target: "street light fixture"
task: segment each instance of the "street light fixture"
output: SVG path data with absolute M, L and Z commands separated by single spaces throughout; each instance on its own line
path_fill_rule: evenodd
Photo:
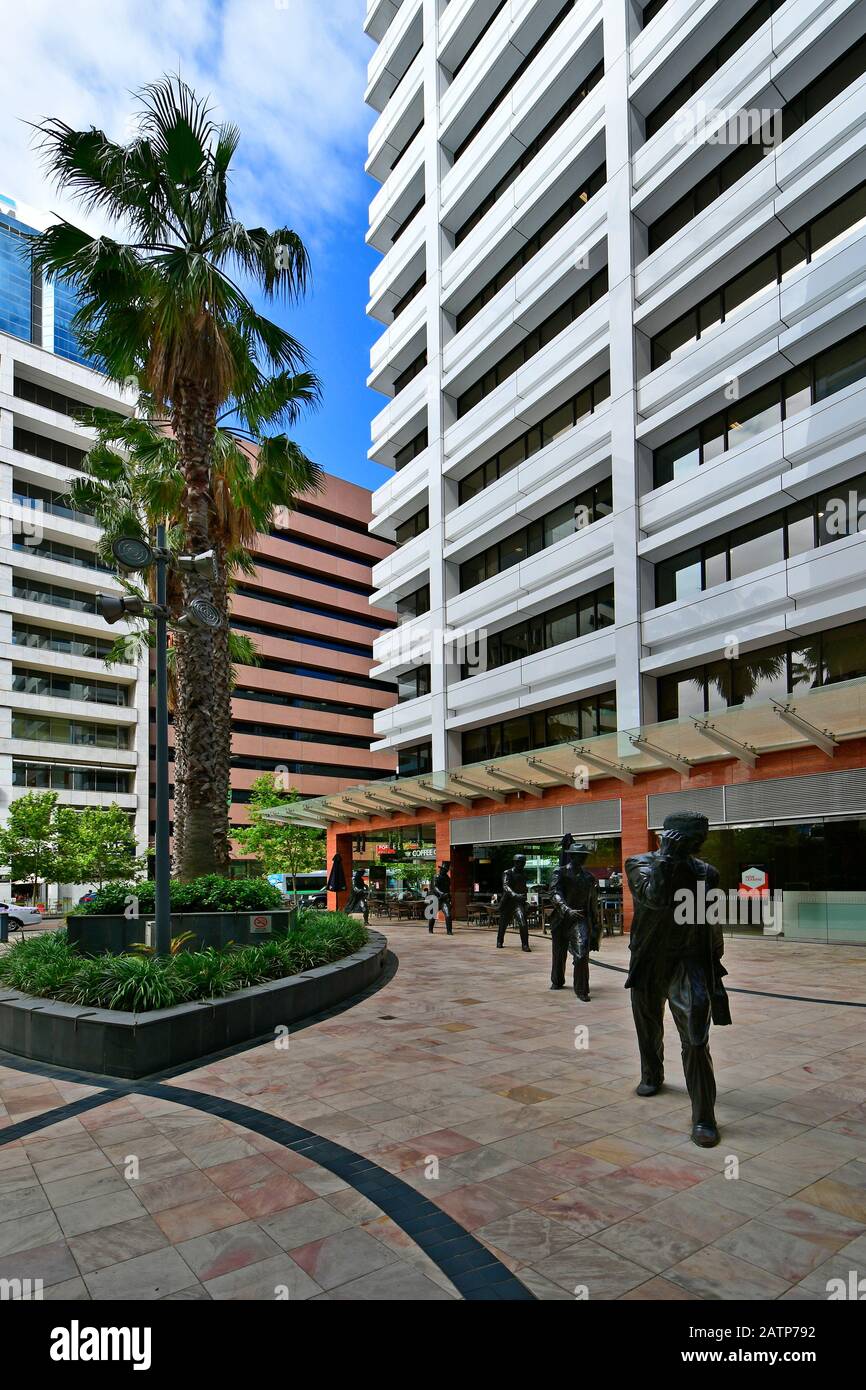
M 138 572 L 146 570 L 154 563 L 155 555 L 153 550 L 147 542 L 133 537 L 123 537 L 115 540 L 112 544 L 112 552 L 119 568 L 126 572 Z
M 108 624 L 113 625 L 125 617 L 139 617 L 145 615 L 147 606 L 146 601 L 138 596 L 126 596 L 114 594 L 101 594 L 96 595 L 96 606 L 97 612 Z
M 137 595 L 101 594 L 97 596 L 97 610 L 107 623 L 113 624 L 125 617 L 146 617 L 155 622 L 156 684 L 156 795 L 155 862 L 155 950 L 158 955 L 169 955 L 171 944 L 169 814 L 169 775 L 167 633 L 170 615 L 167 603 L 167 571 L 170 564 L 179 571 L 214 580 L 217 574 L 215 551 L 209 550 L 198 555 L 172 557 L 167 547 L 165 525 L 156 527 L 156 546 L 134 537 L 120 537 L 113 542 L 112 551 L 120 572 L 141 572 L 156 566 L 156 603 Z M 194 597 L 175 625 L 185 631 L 201 629 L 216 630 L 223 624 L 219 610 L 206 598 Z

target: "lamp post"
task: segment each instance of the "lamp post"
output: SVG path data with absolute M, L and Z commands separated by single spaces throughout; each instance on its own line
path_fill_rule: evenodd
M 167 662 L 167 570 L 166 527 L 161 523 L 156 530 L 156 611 L 156 813 L 154 846 L 155 856 L 155 949 L 158 955 L 169 955 L 171 944 L 169 797 L 168 675 Z
M 143 616 L 155 622 L 156 688 L 155 732 L 156 742 L 156 818 L 154 844 L 155 899 L 154 946 L 157 955 L 169 955 L 171 947 L 171 874 L 169 820 L 168 652 L 168 627 L 171 617 L 167 601 L 167 572 L 170 564 L 181 570 L 193 570 L 203 576 L 216 577 L 215 552 L 208 551 L 196 556 L 172 556 L 167 547 L 165 524 L 156 526 L 155 546 L 133 537 L 121 537 L 113 543 L 112 550 L 119 569 L 126 573 L 143 571 L 155 566 L 156 602 L 151 604 L 139 596 L 97 595 L 97 611 L 111 625 L 123 618 Z M 181 628 L 204 627 L 213 630 L 222 625 L 219 611 L 205 599 L 195 598 L 188 606 L 176 624 Z

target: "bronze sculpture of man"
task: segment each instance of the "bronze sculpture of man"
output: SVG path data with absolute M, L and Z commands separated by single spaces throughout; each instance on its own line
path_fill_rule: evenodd
M 566 959 L 569 952 L 572 956 L 574 990 L 581 1002 L 589 1002 L 589 951 L 598 948 L 601 926 L 596 879 L 583 865 L 590 849 L 585 845 L 576 845 L 564 851 L 565 862 L 555 869 L 551 885 L 554 912 L 551 918 L 552 957 L 551 990 L 564 988 Z
M 438 870 L 432 883 L 431 896 L 438 903 L 438 907 L 428 919 L 428 930 L 432 935 L 437 915 L 441 911 L 444 916 L 447 934 L 453 934 L 453 920 L 450 869 L 450 861 L 443 861 Z
M 516 922 L 519 931 L 522 950 L 530 953 L 527 919 L 527 907 L 528 887 L 525 872 L 526 856 L 518 853 L 514 857 L 512 867 L 504 871 L 496 947 L 503 948 L 506 929 Z
M 730 1024 L 730 1011 L 722 980 L 726 972 L 721 962 L 724 946 L 722 928 L 699 920 L 709 892 L 719 886 L 718 870 L 694 856 L 708 835 L 708 818 L 695 812 L 678 812 L 665 818 L 658 850 L 627 859 L 625 868 L 635 907 L 630 943 L 630 968 L 624 987 L 629 987 L 641 1061 L 641 1080 L 636 1094 L 647 1097 L 658 1093 L 664 1082 L 663 1043 L 664 1006 L 666 999 L 680 1035 L 685 1079 L 692 1106 L 692 1140 L 701 1147 L 712 1147 L 720 1141 L 715 1116 L 716 1087 L 709 1045 L 710 1023 Z
M 364 925 L 368 925 L 369 919 L 368 889 L 363 868 L 357 867 L 353 872 L 351 896 L 344 910 L 349 914 L 359 911 L 363 914 Z

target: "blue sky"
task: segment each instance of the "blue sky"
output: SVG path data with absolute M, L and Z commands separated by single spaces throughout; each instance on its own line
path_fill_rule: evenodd
M 117 140 L 131 137 L 132 92 L 166 72 L 179 72 L 199 93 L 211 96 L 215 118 L 233 121 L 243 131 L 233 195 L 237 213 L 251 225 L 292 225 L 305 240 L 313 261 L 313 290 L 304 306 L 269 311 L 307 345 L 325 389 L 323 407 L 297 428 L 297 440 L 326 470 L 369 487 L 381 485 L 389 471 L 366 461 L 370 421 L 385 399 L 365 388 L 370 346 L 382 329 L 365 318 L 369 276 L 379 257 L 366 247 L 367 205 L 377 186 L 363 172 L 368 132 L 375 115 L 363 103 L 366 68 L 373 47 L 362 31 L 366 0 L 140 0 L 79 0 L 61 7 L 53 0 L 30 0 L 4 12 L 4 94 L 0 118 L 0 192 L 81 223 L 80 213 L 44 180 L 28 123 L 54 115 L 81 129 L 96 124 Z

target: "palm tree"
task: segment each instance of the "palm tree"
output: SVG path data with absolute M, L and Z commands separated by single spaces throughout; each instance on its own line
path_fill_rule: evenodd
M 184 606 L 199 597 L 210 598 L 225 616 L 222 630 L 179 632 L 176 641 L 176 776 L 181 824 L 175 869 L 184 878 L 227 869 L 230 736 L 230 661 L 227 617 L 230 550 L 219 524 L 227 509 L 214 490 L 214 451 L 220 417 L 231 410 L 250 433 L 293 421 L 302 405 L 318 400 L 319 387 L 303 348 L 289 333 L 258 313 L 236 280 L 246 278 L 266 300 L 296 300 L 307 290 L 310 263 L 301 239 L 290 229 L 247 228 L 235 217 L 229 198 L 229 171 L 240 138 L 236 126 L 214 124 L 208 108 L 179 78 L 165 78 L 140 92 L 138 131 L 129 144 L 117 144 L 96 128 L 78 132 L 56 118 L 37 126 L 46 167 L 60 189 L 75 197 L 86 212 L 107 216 L 128 239 L 90 235 L 63 219 L 33 240 L 33 263 L 48 279 L 68 282 L 80 302 L 72 324 L 83 351 L 114 381 L 136 380 L 174 434 L 181 487 L 176 516 L 184 550 L 193 554 L 214 548 L 220 566 L 215 584 L 192 571 L 179 578 Z M 275 471 L 289 441 L 284 438 L 259 454 L 258 469 L 266 467 L 273 446 Z
M 97 440 L 83 461 L 82 476 L 72 483 L 67 494 L 73 508 L 93 515 L 102 529 L 100 552 L 110 559 L 112 542 L 120 536 L 149 537 L 160 522 L 167 526 L 170 550 L 182 550 L 184 481 L 176 438 L 152 411 L 152 401 L 142 396 L 134 418 L 102 410 L 83 411 L 81 420 L 97 429 Z M 218 425 L 213 444 L 210 480 L 210 533 L 213 546 L 222 559 L 213 590 L 214 599 L 227 614 L 236 573 L 256 571 L 251 548 L 258 534 L 269 532 L 281 513 L 291 510 L 298 494 L 322 487 L 322 471 L 287 437 L 260 435 L 236 422 L 231 430 Z M 170 654 L 170 694 L 175 731 L 174 854 L 177 866 L 184 864 L 189 790 L 185 772 L 188 759 L 179 709 L 178 646 Z M 225 637 L 226 686 L 230 698 L 236 664 L 254 665 L 258 659 L 253 640 L 231 629 L 227 620 L 221 635 Z M 221 760 L 215 771 L 214 782 L 225 786 L 226 828 L 228 819 L 231 742 L 231 711 L 229 698 L 226 729 L 214 742 Z M 119 638 L 107 660 L 134 661 L 147 637 L 146 624 L 130 637 Z M 174 618 L 180 617 L 185 602 L 179 572 L 169 569 L 167 602 Z M 263 414 L 255 421 L 259 429 L 271 423 Z M 302 379 L 297 386 L 302 398 L 308 389 Z M 130 580 L 125 583 L 130 592 L 141 592 Z

